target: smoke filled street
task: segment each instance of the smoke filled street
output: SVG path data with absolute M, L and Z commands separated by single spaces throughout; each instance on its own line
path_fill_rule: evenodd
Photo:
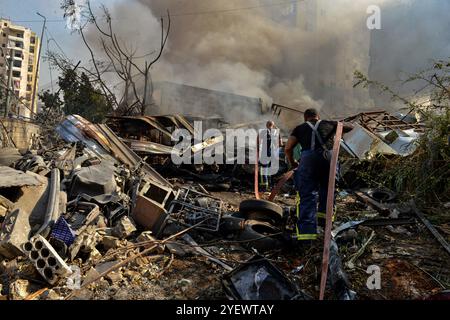
M 408 300 L 416 303 L 450 299 L 450 34 L 450 0 L 70 0 L 1 0 L 0 17 L 0 303 L 9 304 L 11 300 L 107 301 L 152 300 L 151 308 L 173 315 L 206 318 L 220 315 L 280 317 L 310 303 L 379 301 Z

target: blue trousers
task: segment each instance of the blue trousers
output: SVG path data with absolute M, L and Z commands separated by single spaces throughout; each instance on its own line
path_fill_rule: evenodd
M 298 217 L 297 230 L 297 240 L 313 240 L 317 238 L 317 209 L 322 213 L 326 213 L 326 207 L 330 164 L 323 156 L 321 151 L 306 150 L 302 152 L 299 166 L 294 174 L 294 180 L 297 193 L 298 208 L 297 213 Z M 317 201 L 319 201 L 319 208 L 317 208 Z

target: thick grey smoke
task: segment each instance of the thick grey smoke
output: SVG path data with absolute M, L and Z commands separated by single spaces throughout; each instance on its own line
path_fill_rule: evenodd
M 424 1 L 414 0 L 406 1 L 392 1 L 389 6 L 382 6 L 383 29 L 373 32 L 370 52 L 371 56 L 371 62 L 369 74 L 370 78 L 381 81 L 394 89 L 404 96 L 409 97 L 415 90 L 425 95 L 430 93 L 418 90 L 424 87 L 424 83 L 416 82 L 406 84 L 402 83 L 413 74 L 429 68 L 433 60 L 443 59 L 448 60 L 450 56 L 450 9 L 450 0 L 430 0 Z M 390 106 L 396 107 L 387 95 L 380 95 L 378 90 L 372 90 L 371 95 L 377 105 L 389 109 Z M 419 101 L 427 100 L 419 97 Z M 400 105 L 397 107 L 405 107 Z
M 346 112 L 350 113 L 357 108 L 372 107 L 368 94 L 362 89 L 353 90 L 351 75 L 355 66 L 368 70 L 368 54 L 370 33 L 366 26 L 366 8 L 375 1 L 350 1 L 346 0 L 334 1 L 293 1 L 289 4 L 279 0 L 268 1 L 220 0 L 206 2 L 201 0 L 178 1 L 156 0 L 138 0 L 156 15 L 164 12 L 168 9 L 173 15 L 173 28 L 170 38 L 170 45 L 162 63 L 156 69 L 158 75 L 178 82 L 262 98 L 268 102 L 272 101 L 301 110 L 311 107 L 322 109 L 328 114 L 337 115 Z M 262 6 L 257 9 L 215 13 L 210 13 L 230 8 L 243 8 L 253 6 Z M 361 55 L 361 51 L 357 41 L 366 41 L 365 55 Z M 346 71 L 342 68 L 345 64 L 351 64 Z M 286 19 L 293 21 L 290 25 L 285 23 Z M 344 78 L 345 84 L 338 83 Z M 202 13 L 192 15 L 182 13 Z M 321 95 L 328 90 L 329 94 Z
M 377 47 L 380 53 L 385 49 L 394 53 L 398 45 L 407 51 L 412 42 L 408 37 L 415 33 L 412 29 L 409 34 L 399 34 L 403 39 L 389 38 L 389 44 L 384 41 L 373 42 L 373 35 L 366 25 L 367 7 L 374 4 L 382 6 L 382 19 L 391 8 L 411 7 L 415 1 L 391 0 L 310 0 L 298 1 L 268 0 L 133 0 L 113 8 L 112 14 L 121 26 L 116 29 L 122 39 L 137 48 L 137 56 L 158 49 L 160 32 L 157 17 L 164 15 L 168 9 L 172 16 L 172 27 L 168 45 L 160 62 L 155 66 L 152 74 L 155 81 L 164 80 L 260 98 L 269 103 L 274 102 L 302 110 L 315 106 L 328 116 L 344 116 L 363 110 L 375 109 L 375 105 L 366 89 L 352 87 L 354 69 L 368 74 L 371 61 L 370 55 Z M 384 64 L 385 69 L 380 71 L 373 66 L 369 70 L 375 73 L 380 81 L 391 80 L 394 62 L 407 58 L 390 56 L 386 61 L 381 57 L 377 64 Z M 396 25 L 383 25 L 382 33 L 395 33 Z M 406 73 L 414 71 L 411 65 L 407 65 Z M 285 124 L 289 126 L 299 119 L 292 119 Z M 190 109 L 179 111 L 189 113 Z M 397 21 L 401 26 L 405 21 Z M 415 50 L 422 51 L 419 45 Z M 237 8 L 243 10 L 228 10 Z M 382 108 L 388 106 L 376 105 Z

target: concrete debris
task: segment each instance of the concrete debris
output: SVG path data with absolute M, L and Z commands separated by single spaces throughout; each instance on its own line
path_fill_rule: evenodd
M 30 282 L 27 280 L 18 279 L 11 283 L 9 287 L 9 296 L 11 300 L 23 300 L 30 294 L 31 294 Z
M 58 294 L 55 290 L 51 289 L 50 290 L 46 290 L 40 297 L 41 300 L 62 300 L 63 298 L 62 296 Z
M 124 239 L 129 237 L 137 230 L 133 222 L 127 217 L 122 217 L 121 219 L 112 230 L 112 234 L 117 237 L 121 239 Z
M 1 175 L 0 184 L 0 188 L 22 187 L 25 186 L 35 186 L 42 185 L 42 181 L 34 175 L 28 174 L 22 171 L 19 171 L 8 167 L 0 166 L 0 177 Z
M 84 232 L 75 239 L 74 243 L 70 246 L 69 251 L 69 257 L 72 261 L 80 254 L 90 254 L 95 248 L 101 237 L 99 233 L 96 232 L 96 228 L 93 226 L 89 226 Z
M 1 228 L 0 235 L 0 254 L 8 258 L 13 258 L 18 255 L 23 255 L 22 247 L 28 240 L 30 236 L 31 228 L 29 221 L 29 214 L 25 211 L 21 209 L 15 209 L 6 216 Z
M 85 194 L 92 197 L 100 195 L 105 195 L 112 194 L 116 191 L 117 185 L 114 175 L 114 168 L 108 165 L 100 164 L 81 168 L 73 172 L 72 181 L 68 191 L 69 198 L 74 198 L 80 194 Z
M 123 280 L 123 277 L 121 273 L 119 272 L 110 272 L 106 277 L 107 280 L 111 281 L 112 284 L 115 284 Z
M 4 218 L 7 212 L 8 212 L 12 209 L 14 204 L 9 200 L 3 196 L 0 195 L 0 217 L 2 217 Z
M 143 248 L 148 248 L 152 246 L 159 241 L 153 236 L 151 231 L 144 231 L 136 238 L 136 242 L 139 243 L 148 243 L 145 245 L 143 245 Z M 165 249 L 165 246 L 163 245 L 158 245 L 157 249 L 156 247 L 156 252 L 160 254 L 164 253 Z
M 0 148 L 0 166 L 6 166 L 8 167 L 23 157 L 24 156 L 20 154 L 19 150 L 15 148 L 6 147 L 4 148 Z
M 211 165 L 203 164 L 175 166 L 169 159 L 174 142 L 170 138 L 175 129 L 183 129 L 194 134 L 192 119 L 179 115 L 159 116 L 110 117 L 106 124 L 93 124 L 78 115 L 69 115 L 55 128 L 61 139 L 53 139 L 55 144 L 37 151 L 19 153 L 16 149 L 0 150 L 0 163 L 13 167 L 0 166 L 0 299 L 80 300 L 95 299 L 170 299 L 309 300 L 319 295 L 318 282 L 322 255 L 321 246 L 300 246 L 291 236 L 296 233 L 297 214 L 294 188 L 290 180 L 283 180 L 289 169 L 282 167 L 276 178 L 284 183 L 276 200 L 254 199 L 254 165 Z M 382 294 L 367 289 L 365 270 L 371 266 L 382 266 L 389 270 L 389 283 L 399 290 L 395 295 L 383 289 L 382 295 L 398 298 L 417 298 L 432 297 L 447 287 L 450 277 L 448 255 L 442 254 L 442 247 L 448 251 L 448 223 L 434 227 L 415 206 L 397 202 L 402 196 L 378 186 L 370 189 L 358 187 L 338 191 L 336 220 L 333 224 L 329 263 L 327 296 L 340 300 L 365 299 L 379 299 Z M 421 126 L 396 119 L 384 113 L 363 113 L 347 120 L 356 124 L 356 129 L 346 135 L 343 144 L 349 154 L 359 159 L 372 159 L 378 154 L 406 156 L 414 150 L 404 147 L 422 134 Z M 221 140 L 208 139 L 190 143 L 194 154 L 215 146 Z M 402 274 L 404 266 L 417 281 L 409 284 Z M 277 113 L 290 111 L 288 107 L 273 105 L 273 111 Z M 246 123 L 234 127 L 259 127 L 259 123 Z
M 116 249 L 119 247 L 120 247 L 121 242 L 118 238 L 110 236 L 104 236 L 102 239 L 101 243 L 103 246 L 103 248 L 107 251 L 111 249 Z

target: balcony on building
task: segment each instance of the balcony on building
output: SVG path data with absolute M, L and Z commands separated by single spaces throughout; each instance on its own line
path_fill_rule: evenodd
M 13 59 L 19 61 L 23 61 L 23 55 L 21 51 L 18 51 L 14 53 L 14 55 Z
M 18 31 L 23 33 L 24 32 L 28 29 L 26 28 L 25 27 L 11 24 L 10 23 L 9 28 L 12 31 L 16 31 L 16 32 Z
M 15 35 L 9 35 L 8 38 L 10 41 L 20 42 L 23 43 L 24 41 L 23 34 L 20 38 L 18 35 L 14 36 Z

